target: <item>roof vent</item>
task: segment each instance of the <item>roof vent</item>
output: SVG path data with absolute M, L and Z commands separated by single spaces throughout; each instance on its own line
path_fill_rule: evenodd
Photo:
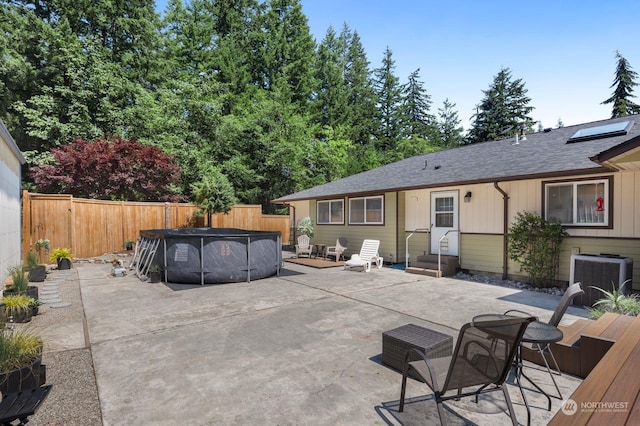
M 573 143 L 617 136 L 626 135 L 633 125 L 633 121 L 628 120 L 615 123 L 581 129 L 574 133 L 567 141 L 567 143 Z

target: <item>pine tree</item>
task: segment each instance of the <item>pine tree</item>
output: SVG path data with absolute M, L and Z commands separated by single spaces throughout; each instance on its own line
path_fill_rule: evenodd
M 628 61 L 621 55 L 619 51 L 616 51 L 617 64 L 614 81 L 610 88 L 616 87 L 611 97 L 601 103 L 604 104 L 612 104 L 612 113 L 611 118 L 619 117 L 633 114 L 640 113 L 640 106 L 631 100 L 634 87 L 638 85 L 636 81 L 638 74 L 631 67 Z
M 317 84 L 315 105 L 317 120 L 322 126 L 334 127 L 345 124 L 348 116 L 348 93 L 345 80 L 346 58 L 346 46 L 344 38 L 337 36 L 333 28 L 329 27 L 325 37 L 318 47 L 317 54 L 315 79 Z
M 354 143 L 360 146 L 365 146 L 369 145 L 376 130 L 377 123 L 376 96 L 371 82 L 369 66 L 369 62 L 357 32 L 351 33 L 346 24 L 340 36 L 348 40 L 348 48 L 345 78 L 348 89 L 348 96 L 349 114 L 348 125 L 349 129 L 348 136 Z M 368 168 L 363 168 L 358 170 L 353 169 L 354 172 L 365 170 Z M 366 158 L 372 158 L 369 154 Z
M 535 108 L 529 106 L 531 99 L 526 96 L 527 90 L 522 79 L 512 80 L 510 68 L 502 68 L 495 77 L 488 90 L 482 92 L 485 96 L 477 107 L 477 111 L 472 117 L 473 123 L 468 136 L 468 143 L 475 143 L 506 138 L 519 132 L 521 127 L 530 128 L 534 121 L 528 114 Z
M 313 80 L 314 49 L 315 43 L 311 35 L 306 16 L 302 12 L 301 0 L 270 0 L 264 18 L 265 37 L 260 58 L 264 65 L 263 81 L 264 87 L 283 96 L 283 100 L 293 102 L 300 112 L 305 112 L 308 107 L 314 85 Z
M 384 53 L 381 67 L 374 70 L 374 87 L 378 101 L 378 110 L 380 119 L 377 140 L 377 148 L 385 154 L 385 158 L 390 162 L 396 160 L 395 151 L 401 136 L 401 114 L 400 105 L 402 92 L 398 77 L 394 75 L 395 65 L 391 50 L 387 47 Z
M 437 130 L 435 127 L 435 117 L 430 113 L 431 103 L 431 98 L 424 87 L 424 83 L 420 81 L 419 72 L 419 68 L 409 75 L 407 83 L 402 86 L 402 103 L 400 109 L 402 116 L 402 136 L 406 138 L 417 137 L 430 140 L 435 143 L 437 138 Z
M 463 128 L 460 124 L 461 120 L 459 119 L 457 111 L 454 110 L 456 104 L 450 102 L 448 98 L 443 103 L 442 108 L 438 109 L 438 115 L 439 117 L 438 124 L 440 135 L 441 146 L 445 148 L 453 148 L 459 146 L 464 143 Z

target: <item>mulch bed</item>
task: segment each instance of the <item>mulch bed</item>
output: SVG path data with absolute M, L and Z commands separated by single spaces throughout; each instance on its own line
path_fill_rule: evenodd
M 344 261 L 335 262 L 334 260 L 326 260 L 322 258 L 289 258 L 287 259 L 283 259 L 287 262 L 308 266 L 316 268 L 322 268 L 341 267 L 344 265 Z

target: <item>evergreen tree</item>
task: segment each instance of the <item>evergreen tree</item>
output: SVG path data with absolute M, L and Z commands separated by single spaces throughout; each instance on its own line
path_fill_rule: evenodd
M 616 87 L 611 97 L 602 102 L 602 104 L 612 104 L 612 113 L 611 118 L 613 118 L 640 113 L 640 106 L 631 100 L 634 87 L 638 85 L 636 81 L 638 74 L 632 68 L 627 60 L 621 55 L 619 51 L 616 51 L 617 64 L 614 81 L 610 88 Z
M 338 38 L 333 28 L 329 27 L 325 37 L 318 47 L 317 52 L 315 80 L 317 84 L 315 99 L 316 121 L 323 126 L 333 127 L 345 124 L 348 116 L 348 93 L 345 80 L 346 58 L 346 46 L 342 37 Z
M 365 146 L 370 144 L 377 127 L 377 112 L 376 108 L 377 100 L 371 81 L 368 60 L 357 32 L 351 33 L 346 24 L 340 36 L 348 40 L 347 64 L 346 65 L 345 78 L 348 89 L 349 120 L 347 124 L 349 128 L 348 136 L 356 145 Z M 357 167 L 351 170 L 355 173 L 369 169 Z
M 438 122 L 438 126 L 440 133 L 441 146 L 445 148 L 453 148 L 459 146 L 464 143 L 463 128 L 460 124 L 460 120 L 457 111 L 454 110 L 456 104 L 450 102 L 448 98 L 443 103 L 442 108 L 438 109 L 438 114 L 439 118 Z
M 534 108 L 529 105 L 531 99 L 526 96 L 527 90 L 523 81 L 519 79 L 512 81 L 511 71 L 507 68 L 502 68 L 494 79 L 488 90 L 483 91 L 484 97 L 477 107 L 477 111 L 472 117 L 473 123 L 468 136 L 468 143 L 475 143 L 506 138 L 519 132 L 521 127 L 530 128 L 534 120 L 528 115 Z
M 397 145 L 401 135 L 401 110 L 400 108 L 402 92 L 398 77 L 394 76 L 395 62 L 393 59 L 391 50 L 387 47 L 384 53 L 381 67 L 374 70 L 374 86 L 378 100 L 379 124 L 379 128 L 376 147 L 385 154 L 385 159 L 389 162 L 397 160 L 396 151 Z
M 437 130 L 435 124 L 435 117 L 430 113 L 431 103 L 431 97 L 427 93 L 423 83 L 419 78 L 419 68 L 409 75 L 408 82 L 402 86 L 402 103 L 400 108 L 402 123 L 402 136 L 405 138 L 413 138 L 417 137 L 432 141 L 435 145 L 438 138 Z
M 263 82 L 265 88 L 279 94 L 285 101 L 294 103 L 300 112 L 307 111 L 313 88 L 313 71 L 315 43 L 311 35 L 306 16 L 302 12 L 301 0 L 269 0 L 267 10 L 263 17 L 264 21 L 265 38 L 260 58 L 264 65 Z

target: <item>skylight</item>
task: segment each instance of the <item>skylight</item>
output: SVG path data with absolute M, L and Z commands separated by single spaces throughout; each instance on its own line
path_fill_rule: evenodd
M 580 129 L 568 139 L 567 143 L 572 143 L 603 138 L 624 135 L 626 135 L 635 122 L 629 120 L 627 121 L 623 121 L 611 124 Z

